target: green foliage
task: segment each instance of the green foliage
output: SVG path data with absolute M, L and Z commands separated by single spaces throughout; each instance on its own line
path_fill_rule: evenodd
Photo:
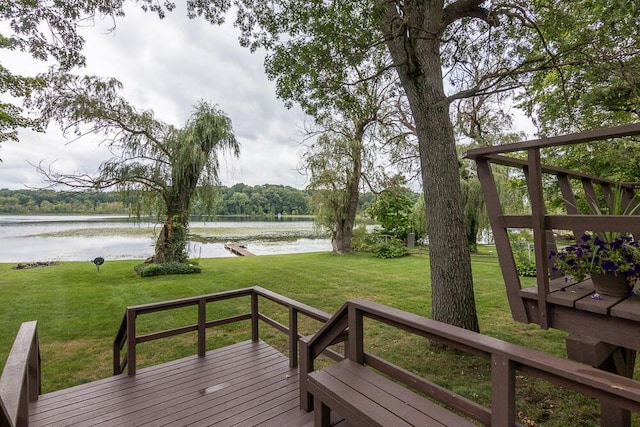
M 96 192 L 92 191 L 71 192 L 48 190 L 16 190 L 0 189 L 0 213 L 19 214 L 83 213 L 88 214 L 121 214 L 130 211 L 138 195 L 132 193 L 128 195 L 115 191 Z M 309 205 L 311 196 L 308 191 L 300 190 L 287 186 L 269 184 L 250 186 L 240 183 L 230 187 L 218 186 L 216 190 L 214 214 L 219 215 L 247 215 L 256 216 L 297 215 L 307 215 L 311 213 Z M 191 215 L 207 218 L 212 214 L 200 200 L 196 199 L 191 210 Z M 249 201 L 245 204 L 237 205 L 237 193 L 248 197 Z M 138 212 L 144 214 L 144 208 Z
M 640 37 L 640 29 L 637 24 L 640 17 L 640 9 L 634 0 L 601 0 L 594 2 L 555 2 L 552 7 L 539 8 L 537 18 L 537 28 L 543 38 L 532 39 L 531 57 L 538 57 L 545 52 L 558 52 L 562 55 L 554 60 L 554 66 L 535 74 L 528 84 L 526 94 L 521 100 L 529 113 L 536 116 L 543 135 L 549 135 L 628 123 L 637 121 L 640 116 L 640 47 L 637 42 Z M 572 156 L 581 153 L 570 149 Z M 551 49 L 549 41 L 554 42 Z
M 402 240 L 395 238 L 381 238 L 378 243 L 373 246 L 372 251 L 379 258 L 387 259 L 391 259 L 400 258 L 405 256 L 409 253 L 405 244 Z
M 517 271 L 520 276 L 531 277 L 536 277 L 537 273 L 535 262 L 525 261 L 521 261 L 523 262 L 518 262 L 516 267 Z
M 218 187 L 217 202 L 214 210 L 217 215 L 259 215 L 275 216 L 279 214 L 286 215 L 308 215 L 312 213 L 310 206 L 311 195 L 309 191 L 299 190 L 289 186 L 267 184 L 252 186 L 240 183 L 229 187 Z M 197 209 L 193 213 L 206 213 Z
M 360 224 L 353 229 L 352 243 L 352 247 L 355 252 L 371 252 L 372 246 L 374 242 L 372 239 L 372 233 L 367 233 L 367 228 L 365 224 Z
M 427 222 L 426 211 L 424 197 L 421 195 L 419 195 L 413 207 L 412 216 L 412 229 L 415 234 L 416 242 L 424 241 L 428 237 Z
M 376 220 L 382 227 L 383 233 L 391 235 L 398 239 L 405 239 L 408 233 L 412 231 L 414 220 L 413 213 L 416 196 L 408 189 L 395 181 L 379 194 L 374 203 L 367 211 L 367 214 Z
M 509 235 L 518 274 L 522 276 L 535 277 L 536 275 L 535 253 L 533 249 L 533 236 L 530 230 L 522 229 L 517 232 L 511 231 L 510 230 Z
M 193 274 L 201 273 L 202 269 L 197 265 L 180 262 L 170 262 L 166 263 L 143 263 L 134 267 L 134 270 L 142 277 L 148 277 L 166 275 Z

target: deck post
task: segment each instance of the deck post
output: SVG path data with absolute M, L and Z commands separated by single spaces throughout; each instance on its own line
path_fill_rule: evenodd
M 135 323 L 136 319 L 136 311 L 128 308 L 126 313 L 127 321 L 127 352 L 126 356 L 127 360 L 127 369 L 128 375 L 135 375 L 136 371 L 136 327 Z
M 198 302 L 198 357 L 205 357 L 206 353 L 206 301 L 203 297 Z
M 258 295 L 255 291 L 251 293 L 251 327 L 252 341 L 257 342 L 259 339 L 259 310 Z
M 515 366 L 512 360 L 502 354 L 492 354 L 492 360 L 491 375 L 492 379 L 491 394 L 491 426 L 510 426 L 514 425 L 515 417 Z
M 545 215 L 546 214 L 543 194 L 540 151 L 537 147 L 528 149 L 528 171 L 525 170 L 526 179 L 530 197 L 532 217 L 532 222 L 537 270 L 541 274 L 537 274 L 538 308 L 539 324 L 542 329 L 549 329 L 550 325 L 548 305 L 546 299 L 549 289 L 549 278 L 547 274 L 548 268 L 548 255 L 546 238 Z
M 363 365 L 364 362 L 363 337 L 363 317 L 362 313 L 351 301 L 348 305 L 348 358 L 353 361 Z
M 292 368 L 296 368 L 298 365 L 298 311 L 293 307 L 289 307 L 289 366 Z
M 302 410 L 309 412 L 314 409 L 313 400 L 313 396 L 307 390 L 307 377 L 309 373 L 313 371 L 314 367 L 313 361 L 307 340 L 304 338 L 300 338 L 299 348 L 300 356 L 299 379 L 299 403 Z
M 330 408 L 325 404 L 317 398 L 314 398 L 314 404 L 315 408 L 314 413 L 314 426 L 323 427 L 331 427 L 330 418 Z

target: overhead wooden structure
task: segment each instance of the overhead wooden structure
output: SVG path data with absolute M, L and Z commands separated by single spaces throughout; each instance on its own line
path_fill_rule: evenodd
M 553 328 L 569 332 L 567 347 L 569 357 L 628 376 L 632 375 L 636 351 L 640 350 L 640 298 L 636 296 L 591 298 L 595 290 L 590 278 L 580 283 L 566 282 L 564 278 L 550 273 L 549 254 L 555 248 L 554 233 L 570 229 L 578 240 L 585 231 L 598 232 L 627 232 L 640 237 L 640 215 L 597 215 L 580 213 L 578 209 L 577 194 L 582 192 L 590 204 L 599 199 L 612 204 L 614 188 L 623 188 L 623 204 L 636 203 L 633 198 L 640 184 L 615 182 L 605 177 L 599 177 L 542 163 L 543 151 L 548 148 L 587 143 L 614 143 L 620 139 L 640 135 L 640 123 L 567 135 L 470 150 L 465 157 L 475 160 L 489 216 L 512 315 L 516 321 L 539 324 L 542 329 Z M 495 166 L 507 167 L 523 172 L 526 182 L 531 211 L 528 215 L 505 213 L 494 175 Z M 517 271 L 512 244 L 508 231 L 512 229 L 528 229 L 533 232 L 537 273 L 536 287 L 523 288 Z M 557 184 L 565 204 L 566 214 L 547 214 L 543 184 Z M 603 420 L 603 425 L 628 425 L 627 415 L 613 414 L 610 421 Z

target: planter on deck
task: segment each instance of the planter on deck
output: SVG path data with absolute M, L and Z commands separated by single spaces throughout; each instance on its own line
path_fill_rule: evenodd
M 625 297 L 630 295 L 636 280 L 635 276 L 628 276 L 624 274 L 620 274 L 616 275 L 612 273 L 606 273 L 602 274 L 592 274 L 591 277 L 596 292 L 602 295 L 605 295 L 617 297 Z

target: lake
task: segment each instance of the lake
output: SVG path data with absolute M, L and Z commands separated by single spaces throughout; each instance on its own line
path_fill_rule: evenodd
M 98 256 L 108 259 L 145 259 L 153 254 L 155 236 L 162 226 L 152 221 L 137 222 L 125 215 L 92 216 L 82 215 L 46 215 L 42 216 L 16 215 L 0 215 L 0 262 L 73 261 L 91 260 Z M 247 249 L 257 255 L 331 251 L 330 240 L 318 231 L 311 220 L 286 218 L 267 221 L 242 218 L 205 222 L 195 221 L 190 224 L 190 230 L 193 237 L 188 245 L 190 258 L 206 258 L 234 256 L 224 248 L 224 242 L 229 241 L 241 242 L 247 245 Z

